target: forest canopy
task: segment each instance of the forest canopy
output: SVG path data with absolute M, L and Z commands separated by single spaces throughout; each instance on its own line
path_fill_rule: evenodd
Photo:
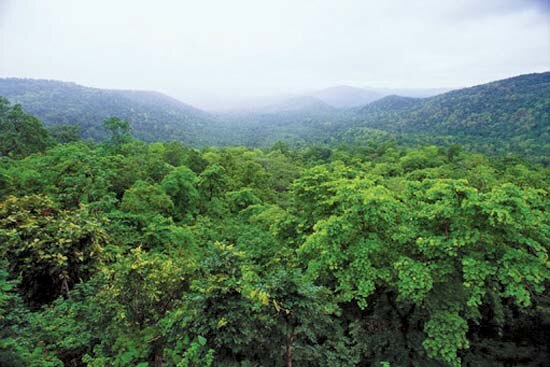
M 81 142 L 70 128 L 48 132 L 37 119 L 25 113 L 21 107 L 0 101 L 0 366 L 179 366 L 531 366 L 540 366 L 550 359 L 550 307 L 548 246 L 550 242 L 549 168 L 522 158 L 491 157 L 469 152 L 457 144 L 443 147 L 424 142 L 412 147 L 388 139 L 372 139 L 336 147 L 312 145 L 296 150 L 281 142 L 265 148 L 241 147 L 205 147 L 200 150 L 177 142 L 147 143 L 131 138 L 129 122 L 113 117 L 103 124 L 112 136 L 104 142 Z

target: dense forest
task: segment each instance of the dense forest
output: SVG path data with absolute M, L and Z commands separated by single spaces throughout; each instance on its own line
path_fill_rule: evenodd
M 108 117 L 100 125 L 108 138 L 99 142 L 82 140 L 77 128 L 59 125 L 51 131 L 21 107 L 0 98 L 0 366 L 87 367 L 334 366 L 544 366 L 550 359 L 550 265 L 548 254 L 550 239 L 550 168 L 533 160 L 496 154 L 487 157 L 448 140 L 445 144 L 418 135 L 404 138 L 363 126 L 351 127 L 330 144 L 296 147 L 283 141 L 261 147 L 193 147 L 177 142 L 143 142 L 130 136 L 136 125 L 118 117 Z M 533 91 L 530 98 L 543 100 L 525 109 L 525 119 L 518 120 L 547 138 L 548 122 L 538 119 L 548 113 L 548 95 Z M 471 98 L 456 92 L 420 102 L 405 99 L 380 101 L 406 111 L 423 111 L 450 97 L 469 107 Z M 491 132 L 488 137 L 506 138 L 508 133 Z M 493 128 L 503 120 L 494 114 Z M 511 115 L 523 107 L 510 105 Z M 548 74 L 538 76 L 548 82 Z
M 46 126 L 77 125 L 84 139 L 103 140 L 108 137 L 108 131 L 102 126 L 102 122 L 109 117 L 116 116 L 132 122 L 134 136 L 142 140 L 151 141 L 166 139 L 179 140 L 188 143 L 202 144 L 207 143 L 201 135 L 208 122 L 211 122 L 209 114 L 160 93 L 144 91 L 110 90 L 83 87 L 74 83 L 44 80 L 8 78 L 0 80 L 0 94 L 12 102 L 22 104 L 28 112 L 38 117 Z
M 243 145 L 266 148 L 281 140 L 286 142 L 293 148 L 301 149 L 313 144 L 336 148 L 342 144 L 361 145 L 373 135 L 395 141 L 401 146 L 418 147 L 427 143 L 445 147 L 458 143 L 466 150 L 494 156 L 517 155 L 549 165 L 550 146 L 550 72 L 523 75 L 469 88 L 460 89 L 427 98 L 416 98 L 400 96 L 370 96 L 371 102 L 359 108 L 344 108 L 342 100 L 349 100 L 349 90 L 328 90 L 316 96 L 297 97 L 249 111 L 215 114 L 204 112 L 159 93 L 88 88 L 71 83 L 43 80 L 21 79 L 0 79 L 0 94 L 12 102 L 22 104 L 28 112 L 36 116 L 48 127 L 63 125 L 76 125 L 84 139 L 102 140 L 110 135 L 101 122 L 114 115 L 130 122 L 133 136 L 146 142 L 167 141 L 178 141 L 194 147 Z

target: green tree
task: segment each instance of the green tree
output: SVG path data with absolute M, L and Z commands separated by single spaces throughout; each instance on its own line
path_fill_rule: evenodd
M 225 169 L 221 165 L 215 164 L 207 167 L 199 176 L 197 184 L 200 191 L 204 198 L 209 201 L 218 196 L 226 190 L 227 181 Z
M 173 201 L 175 208 L 176 217 L 181 219 L 190 214 L 191 215 L 195 213 L 198 207 L 199 194 L 195 186 L 197 179 L 197 177 L 193 171 L 186 167 L 182 166 L 175 169 L 165 176 L 161 183 L 161 186 L 166 193 Z
M 57 125 L 49 128 L 48 131 L 50 135 L 57 143 L 64 144 L 80 141 L 81 139 L 81 130 L 80 126 L 76 125 Z
M 129 141 L 130 137 L 130 125 L 128 121 L 121 119 L 117 117 L 112 117 L 107 119 L 103 123 L 103 127 L 111 133 L 111 142 L 117 145 L 124 143 Z
M 50 138 L 47 131 L 40 122 L 34 117 L 25 113 L 20 105 L 10 106 L 9 102 L 0 96 L 0 156 L 8 156 L 16 158 L 20 158 L 36 152 L 44 151 L 50 145 Z
M 306 262 L 309 274 L 320 283 L 329 286 L 341 302 L 355 301 L 360 308 L 375 312 L 378 307 L 390 307 L 398 321 L 394 331 L 396 340 L 403 340 L 400 348 L 421 361 L 422 350 L 412 342 L 415 333 L 426 333 L 424 347 L 429 356 L 450 365 L 460 365 L 458 351 L 468 349 L 469 342 L 466 336 L 470 324 L 480 320 L 482 307 L 506 307 L 510 299 L 518 307 L 525 308 L 531 305 L 533 295 L 544 291 L 544 284 L 550 276 L 545 244 L 549 242 L 549 221 L 544 209 L 544 192 L 533 190 L 522 190 L 511 184 L 502 185 L 485 194 L 480 194 L 464 180 L 425 180 L 421 183 L 411 182 L 407 196 L 398 195 L 369 180 L 355 178 L 335 181 L 333 185 L 303 186 L 307 180 L 295 187 L 298 193 L 307 192 L 314 197 L 323 191 L 327 197 L 319 201 L 331 204 L 326 213 L 319 210 L 324 206 L 308 209 L 317 212 L 320 216 L 299 252 Z M 395 363 L 405 363 L 408 354 L 402 354 L 402 360 L 397 359 L 398 353 L 377 355 Z M 411 327 L 413 322 L 426 325 L 422 330 Z M 382 295 L 387 298 L 388 303 L 376 300 Z M 332 192 L 325 191 L 327 187 L 333 187 Z M 446 337 L 451 332 L 455 338 Z
M 120 208 L 125 211 L 135 214 L 147 216 L 158 214 L 169 216 L 173 213 L 174 207 L 174 203 L 166 193 L 162 189 L 158 184 L 151 184 L 144 181 L 137 181 L 134 185 L 125 192 L 121 202 Z
M 59 210 L 49 198 L 42 196 L 32 196 L 20 198 L 10 196 L 0 204 L 0 255 L 8 262 L 10 274 L 14 277 L 21 276 L 20 288 L 30 305 L 37 306 L 50 302 L 60 295 L 66 295 L 74 285 L 89 278 L 94 273 L 101 258 L 103 248 L 106 243 L 106 236 L 99 222 L 89 215 L 85 208 L 74 211 Z

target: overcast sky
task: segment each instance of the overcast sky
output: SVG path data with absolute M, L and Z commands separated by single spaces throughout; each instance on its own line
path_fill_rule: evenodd
M 227 97 L 294 92 L 343 84 L 359 86 L 406 88 L 467 86 L 524 73 L 550 70 L 550 0 L 312 0 L 147 0 L 0 0 L 0 77 L 22 77 L 56 79 L 105 88 L 148 89 L 161 91 L 191 103 L 201 104 L 208 95 Z

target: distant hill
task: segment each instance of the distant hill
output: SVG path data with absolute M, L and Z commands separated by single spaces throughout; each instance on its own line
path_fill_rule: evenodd
M 399 89 L 377 88 L 362 88 L 347 86 L 337 86 L 313 92 L 308 94 L 334 107 L 341 108 L 350 108 L 363 106 L 370 103 L 391 95 L 397 95 L 405 97 L 426 98 L 449 91 L 446 89 Z
M 451 88 L 396 88 L 392 89 L 388 88 L 377 88 L 376 91 L 386 96 L 396 95 L 405 97 L 422 98 L 426 98 L 431 97 L 451 91 Z
M 510 153 L 519 154 L 543 162 L 549 162 L 550 152 L 550 72 L 525 75 L 468 88 L 453 91 L 427 98 L 416 98 L 392 95 L 378 99 L 360 108 L 335 109 L 329 113 L 314 114 L 301 109 L 302 113 L 276 112 L 264 115 L 258 114 L 241 115 L 234 118 L 233 123 L 239 134 L 239 141 L 249 145 L 268 145 L 277 140 L 284 140 L 301 145 L 312 143 L 335 145 L 342 144 L 367 143 L 372 136 L 388 138 L 392 136 L 396 139 L 414 144 L 418 142 L 442 145 L 458 143 L 471 150 L 500 155 Z
M 361 106 L 381 98 L 385 95 L 378 92 L 350 86 L 337 86 L 310 93 L 310 95 L 332 106 L 340 108 L 348 108 Z
M 363 107 L 360 111 L 361 114 L 370 113 L 385 113 L 390 112 L 395 113 L 407 110 L 413 107 L 423 103 L 423 99 L 417 98 L 407 97 L 395 95 L 391 95 L 382 98 Z
M 46 80 L 7 78 L 0 80 L 0 95 L 15 103 L 20 103 L 28 113 L 37 116 L 47 127 L 62 124 L 72 124 L 80 126 L 83 137 L 98 140 L 105 138 L 106 132 L 101 125 L 106 118 L 116 116 L 127 120 L 131 123 L 133 135 L 145 141 L 166 140 L 177 140 L 196 145 L 206 141 L 205 131 L 212 126 L 212 119 L 209 114 L 161 93 L 147 91 L 109 90 L 85 87 L 74 83 Z
M 315 97 L 307 96 L 286 98 L 283 101 L 250 111 L 228 113 L 218 116 L 221 126 L 227 130 L 227 134 L 233 134 L 226 142 L 231 145 L 269 146 L 280 140 L 288 142 L 294 145 L 302 145 L 319 142 L 319 138 L 325 136 L 332 121 L 336 121 L 348 115 L 345 111 L 331 106 Z
M 21 103 L 27 112 L 36 116 L 48 126 L 60 124 L 75 124 L 81 126 L 85 138 L 102 139 L 107 136 L 101 125 L 107 117 L 116 116 L 129 120 L 135 137 L 148 141 L 176 140 L 193 146 L 224 145 L 268 146 L 279 140 L 298 146 L 316 143 L 333 145 L 369 142 L 368 135 L 386 138 L 390 136 L 406 141 L 442 144 L 460 143 L 469 149 L 498 154 L 513 152 L 549 163 L 550 151 L 550 72 L 519 76 L 473 87 L 456 90 L 426 98 L 416 98 L 394 95 L 382 96 L 359 107 L 350 108 L 336 107 L 332 105 L 345 102 L 327 102 L 327 96 L 359 91 L 345 87 L 332 88 L 325 94 L 283 98 L 270 104 L 241 112 L 210 114 L 162 94 L 154 92 L 97 89 L 59 81 L 19 79 L 0 79 L 0 95 L 16 103 Z
M 401 97 L 388 97 L 368 105 L 359 110 L 360 125 L 400 133 L 428 133 L 436 135 L 464 135 L 507 139 L 520 137 L 537 139 L 548 142 L 550 131 L 550 72 L 519 76 L 473 87 L 461 89 L 424 99 L 405 99 Z
M 278 103 L 269 105 L 259 109 L 255 113 L 314 113 L 314 114 L 334 112 L 335 108 L 318 98 L 310 96 L 300 96 L 286 99 Z

